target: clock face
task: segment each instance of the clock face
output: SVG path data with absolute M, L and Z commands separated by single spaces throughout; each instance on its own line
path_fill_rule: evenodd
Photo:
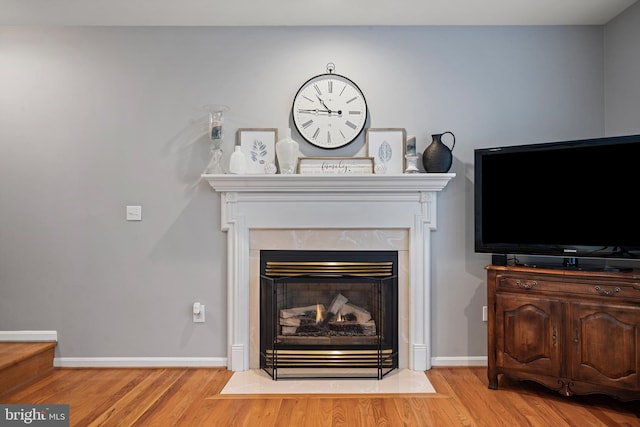
M 365 97 L 356 84 L 344 76 L 329 73 L 316 76 L 305 82 L 294 97 L 292 114 L 295 127 L 303 138 L 310 143 L 320 148 L 333 149 L 343 147 L 356 139 L 364 129 L 368 114 Z

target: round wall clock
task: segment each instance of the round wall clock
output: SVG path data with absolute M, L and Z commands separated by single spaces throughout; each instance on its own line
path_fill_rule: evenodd
M 335 65 L 330 63 L 327 67 L 327 73 L 315 76 L 305 82 L 300 88 L 296 94 L 293 101 L 292 115 L 294 124 L 301 137 L 313 145 L 325 149 L 336 149 L 344 146 L 354 141 L 364 129 L 368 114 L 366 100 L 360 88 L 351 80 L 343 76 L 334 74 Z

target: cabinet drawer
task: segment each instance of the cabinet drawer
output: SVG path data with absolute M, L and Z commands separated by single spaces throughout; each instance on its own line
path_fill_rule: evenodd
M 638 283 L 632 282 L 616 281 L 614 282 L 603 280 L 594 279 L 590 280 L 583 280 L 580 284 L 569 280 L 555 280 L 541 279 L 534 277 L 526 277 L 500 276 L 497 283 L 498 291 L 514 291 L 530 293 L 540 293 L 549 294 L 562 293 L 563 295 L 572 294 L 606 298 L 611 298 L 629 300 L 637 300 L 640 304 L 640 287 Z

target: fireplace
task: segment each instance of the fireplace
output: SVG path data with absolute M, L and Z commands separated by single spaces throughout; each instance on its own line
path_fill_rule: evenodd
M 389 251 L 275 251 L 260 251 L 261 276 L 260 285 L 260 367 L 274 379 L 310 377 L 330 377 L 381 378 L 398 367 L 398 293 L 397 252 Z
M 398 269 L 399 281 L 399 367 L 422 371 L 431 368 L 431 232 L 435 230 L 437 222 L 436 196 L 456 174 L 450 173 L 431 173 L 427 174 L 330 176 L 304 175 L 202 175 L 219 195 L 221 229 L 227 233 L 227 367 L 234 372 L 259 368 L 259 320 L 255 321 L 260 306 L 259 289 L 259 251 L 267 250 L 397 250 L 399 259 Z

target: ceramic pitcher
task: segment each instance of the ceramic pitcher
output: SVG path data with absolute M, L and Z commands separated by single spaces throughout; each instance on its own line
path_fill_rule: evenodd
M 426 172 L 437 173 L 441 173 L 448 172 L 452 164 L 452 151 L 455 145 L 455 136 L 452 132 L 448 131 L 440 134 L 433 134 L 431 144 L 423 151 L 422 161 Z M 445 134 L 450 134 L 454 139 L 450 148 L 442 142 L 442 138 Z

